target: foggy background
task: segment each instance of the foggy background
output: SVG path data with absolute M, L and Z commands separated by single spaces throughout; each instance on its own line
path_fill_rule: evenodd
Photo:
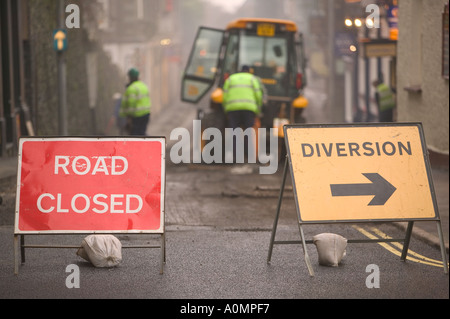
M 376 120 L 377 109 L 373 99 L 374 92 L 371 86 L 365 87 L 365 81 L 359 80 L 360 85 L 356 85 L 356 72 L 361 73 L 359 77 L 365 80 L 364 68 L 355 69 L 355 53 L 340 52 L 335 37 L 336 32 L 351 34 L 341 37 L 346 48 L 353 44 L 347 42 L 353 38 L 356 46 L 356 32 L 366 32 L 369 37 L 368 31 L 347 28 L 344 23 L 346 17 L 365 17 L 364 2 L 316 0 L 235 0 L 231 1 L 211 0 L 135 0 L 126 2 L 118 0 L 98 0 L 102 8 L 98 26 L 104 49 L 111 57 L 113 62 L 118 65 L 124 74 L 131 66 L 141 69 L 142 79 L 150 85 L 154 107 L 152 111 L 155 115 L 167 105 L 180 102 L 180 82 L 198 27 L 203 26 L 224 29 L 228 23 L 240 17 L 253 17 L 286 19 L 294 21 L 304 36 L 306 53 L 308 61 L 307 77 L 308 83 L 305 93 L 312 103 L 312 109 L 308 110 L 310 122 L 337 122 L 370 121 Z M 389 58 L 378 61 L 389 85 Z M 369 61 L 369 67 L 371 71 L 370 82 L 378 77 L 376 61 Z M 386 33 L 388 28 L 384 26 L 381 30 Z M 330 70 L 330 63 L 336 66 Z M 358 64 L 364 63 L 362 58 Z
M 23 0 L 17 1 L 7 0 L 0 3 L 2 42 L 2 62 L 3 112 L 0 116 L 6 137 L 2 152 L 16 142 L 16 135 L 31 133 L 24 123 L 32 123 L 34 135 L 117 135 L 117 129 L 114 125 L 114 97 L 124 92 L 127 81 L 126 73 L 132 66 L 139 69 L 141 79 L 149 86 L 152 102 L 152 118 L 156 118 L 166 107 L 182 105 L 180 94 L 181 79 L 199 26 L 223 29 L 233 20 L 243 17 L 285 19 L 294 21 L 303 35 L 307 63 L 305 95 L 310 103 L 304 114 L 308 123 L 374 122 L 378 120 L 373 80 L 383 76 L 385 83 L 396 89 L 396 57 L 389 54 L 381 57 L 364 57 L 361 48 L 362 39 L 389 41 L 394 24 L 390 23 L 386 13 L 389 8 L 396 8 L 396 0 L 154 0 Z M 59 105 L 58 54 L 55 50 L 51 35 L 58 28 L 66 28 L 68 46 L 62 55 L 67 67 L 67 133 L 61 131 L 61 119 L 58 119 Z M 346 19 L 363 21 L 367 17 L 366 6 L 375 2 L 380 9 L 380 28 L 367 28 L 363 22 L 359 27 L 345 25 Z M 61 22 L 70 17 L 67 7 L 72 4 L 79 6 L 81 24 L 79 28 L 69 28 Z M 207 108 L 209 93 L 201 102 L 192 108 Z M 17 112 L 21 113 L 20 131 L 15 128 Z M 14 83 L 13 89 L 8 83 Z

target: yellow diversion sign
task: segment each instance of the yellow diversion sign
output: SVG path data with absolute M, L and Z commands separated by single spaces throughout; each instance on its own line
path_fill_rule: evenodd
M 439 218 L 422 127 L 420 123 L 396 123 L 388 124 L 375 123 L 359 125 L 316 125 L 288 126 L 284 127 L 295 194 L 299 216 L 299 223 L 314 223 L 345 221 L 419 220 L 431 220 Z

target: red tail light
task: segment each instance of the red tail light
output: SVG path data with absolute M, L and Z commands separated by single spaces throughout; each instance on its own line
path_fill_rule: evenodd
M 302 75 L 301 73 L 297 73 L 296 82 L 296 87 L 298 90 L 302 88 Z

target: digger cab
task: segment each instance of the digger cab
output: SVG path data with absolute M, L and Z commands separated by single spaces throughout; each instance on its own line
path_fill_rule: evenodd
M 271 19 L 243 18 L 230 22 L 225 30 L 203 27 L 199 28 L 182 80 L 181 101 L 197 104 L 211 89 L 210 102 L 211 110 L 216 112 L 216 117 L 220 116 L 222 99 L 222 88 L 226 79 L 232 74 L 238 72 L 244 64 L 250 67 L 250 72 L 259 77 L 265 89 L 265 99 L 261 121 L 261 127 L 271 128 L 281 119 L 286 123 L 295 123 L 304 122 L 302 111 L 308 104 L 306 99 L 302 96 L 302 91 L 306 84 L 303 38 L 295 23 L 287 20 Z

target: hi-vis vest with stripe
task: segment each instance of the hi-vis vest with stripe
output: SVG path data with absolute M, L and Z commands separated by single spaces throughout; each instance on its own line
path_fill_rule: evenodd
M 260 109 L 262 104 L 262 89 L 259 80 L 254 76 L 252 74 L 243 72 L 244 73 L 237 73 L 230 76 L 226 81 L 223 88 L 223 106 L 225 112 L 244 110 L 252 111 L 257 114 L 260 113 Z
M 381 111 L 392 109 L 395 107 L 395 97 L 391 89 L 385 84 L 381 84 L 377 86 L 377 92 L 379 96 L 379 106 Z
M 120 112 L 120 116 L 124 117 L 128 116 L 135 117 L 140 117 L 150 113 L 151 103 L 148 87 L 141 81 L 136 81 L 129 85 L 123 97 Z

